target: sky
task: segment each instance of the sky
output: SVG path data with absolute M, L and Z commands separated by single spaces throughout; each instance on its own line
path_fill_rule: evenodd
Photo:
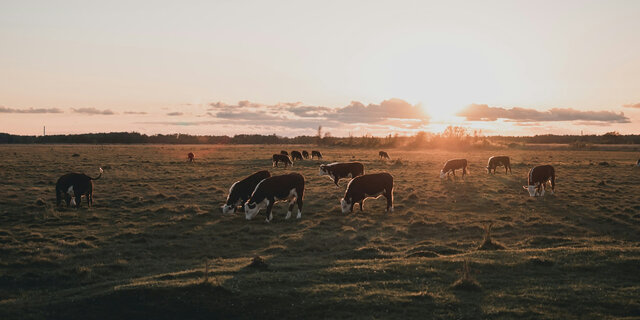
M 640 132 L 640 1 L 516 1 L 240 1 L 0 1 L 0 132 L 41 136 L 45 125 L 49 134 L 126 131 L 145 133 L 182 133 L 212 135 L 254 133 L 290 136 L 315 134 L 319 125 L 334 136 L 359 135 L 413 134 L 418 131 L 441 132 L 447 125 L 458 125 L 490 135 L 599 134 L 615 130 L 628 135 Z

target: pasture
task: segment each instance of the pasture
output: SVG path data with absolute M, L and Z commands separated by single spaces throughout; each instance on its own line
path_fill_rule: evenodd
M 639 155 L 634 152 L 508 150 L 463 152 L 389 149 L 390 160 L 380 161 L 377 150 L 271 145 L 249 146 L 224 146 L 0 145 L 0 319 L 199 318 L 596 318 L 640 317 L 640 170 L 633 167 Z M 263 210 L 253 221 L 246 221 L 243 212 L 224 215 L 220 211 L 232 183 L 256 171 L 267 169 L 274 175 L 298 171 L 307 179 L 301 220 L 285 220 L 286 202 L 275 205 L 273 222 L 265 223 Z M 367 173 L 388 171 L 395 177 L 395 213 L 384 215 L 384 198 L 366 200 L 364 212 L 342 215 L 339 200 L 345 192 L 347 180 L 341 180 L 339 189 L 326 177 L 318 176 L 318 165 L 338 161 L 361 161 Z M 105 170 L 102 178 L 94 182 L 94 208 L 88 209 L 85 199 L 80 209 L 55 208 L 55 182 L 60 175 L 73 171 L 98 176 L 98 166 Z M 557 175 L 556 194 L 532 199 L 523 188 L 529 168 L 539 164 L 554 164 Z M 325 159 L 298 161 L 292 168 L 271 168 L 271 155 L 279 150 L 321 150 Z M 470 173 L 466 180 L 440 181 L 439 172 L 446 158 L 468 158 Z M 500 166 L 495 176 L 486 175 L 487 158 L 499 154 L 511 155 L 513 175 L 506 175 Z M 465 286 L 452 285 L 463 276 L 472 279 Z M 193 164 L 186 161 L 190 150 L 197 156 Z M 491 223 L 490 243 L 482 242 Z M 470 269 L 461 273 L 465 261 Z

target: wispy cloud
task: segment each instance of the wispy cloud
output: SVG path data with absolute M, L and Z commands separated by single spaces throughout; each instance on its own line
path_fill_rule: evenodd
M 490 107 L 485 104 L 472 104 L 456 114 L 470 121 L 495 121 L 498 119 L 504 119 L 508 121 L 519 122 L 538 122 L 561 121 L 585 121 L 584 123 L 598 122 L 617 123 L 629 123 L 630 119 L 621 112 L 617 113 L 610 111 L 582 111 L 570 108 L 553 108 L 545 111 L 516 107 L 512 108 Z
M 116 113 L 109 109 L 101 110 L 97 109 L 93 107 L 88 107 L 86 108 L 72 108 L 72 111 L 76 113 L 92 115 L 113 115 Z
M 131 115 L 145 115 L 148 113 L 146 112 L 129 111 L 125 111 L 124 114 Z
M 2 106 L 0 106 L 0 113 L 32 113 L 30 114 L 38 113 L 63 113 L 63 110 L 62 110 L 58 108 L 34 108 L 22 109 L 10 108 Z
M 627 104 L 623 105 L 623 107 L 628 108 L 639 108 L 640 110 L 640 103 L 637 103 L 633 104 Z

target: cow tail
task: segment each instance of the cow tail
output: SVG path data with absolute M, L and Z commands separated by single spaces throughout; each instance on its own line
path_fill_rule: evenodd
M 96 180 L 100 179 L 103 173 L 103 169 L 101 168 L 99 168 L 99 172 L 100 172 L 98 177 L 94 178 L 92 178 L 90 177 L 91 180 Z

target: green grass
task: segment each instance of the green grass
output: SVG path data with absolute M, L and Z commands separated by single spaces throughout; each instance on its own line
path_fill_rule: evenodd
M 638 154 L 627 152 L 569 151 L 482 151 L 466 152 L 387 150 L 393 161 L 377 161 L 377 151 L 283 146 L 130 146 L 61 145 L 9 146 L 0 147 L 0 319 L 175 318 L 608 318 L 640 317 L 640 170 L 632 168 Z M 297 171 L 307 178 L 302 219 L 285 220 L 286 203 L 275 205 L 273 222 L 264 223 L 264 212 L 252 221 L 245 221 L 244 214 L 222 215 L 220 209 L 231 183 L 263 168 L 275 174 Z M 337 189 L 328 178 L 318 176 L 318 164 L 336 161 L 363 161 L 367 173 L 389 171 L 395 178 L 395 213 L 384 215 L 385 199 L 367 200 L 364 213 L 341 214 L 339 200 L 348 181 L 344 180 Z M 57 177 L 72 170 L 95 176 L 99 167 L 104 167 L 104 176 L 95 183 L 94 208 L 56 209 L 54 189 Z M 522 188 L 530 166 L 553 163 L 558 176 L 556 194 L 533 199 Z M 271 168 L 270 156 L 280 150 L 321 149 L 326 160 L 297 162 L 293 168 Z M 437 175 L 446 158 L 467 157 L 472 175 L 463 180 L 441 182 Z M 498 153 L 512 156 L 513 175 L 485 175 L 486 158 Z M 479 290 L 455 289 L 465 260 L 470 264 L 469 276 L 478 282 Z M 262 257 L 264 265 L 248 267 L 256 256 Z M 196 163 L 185 162 L 189 150 L 196 154 Z M 606 160 L 610 166 L 596 165 Z

